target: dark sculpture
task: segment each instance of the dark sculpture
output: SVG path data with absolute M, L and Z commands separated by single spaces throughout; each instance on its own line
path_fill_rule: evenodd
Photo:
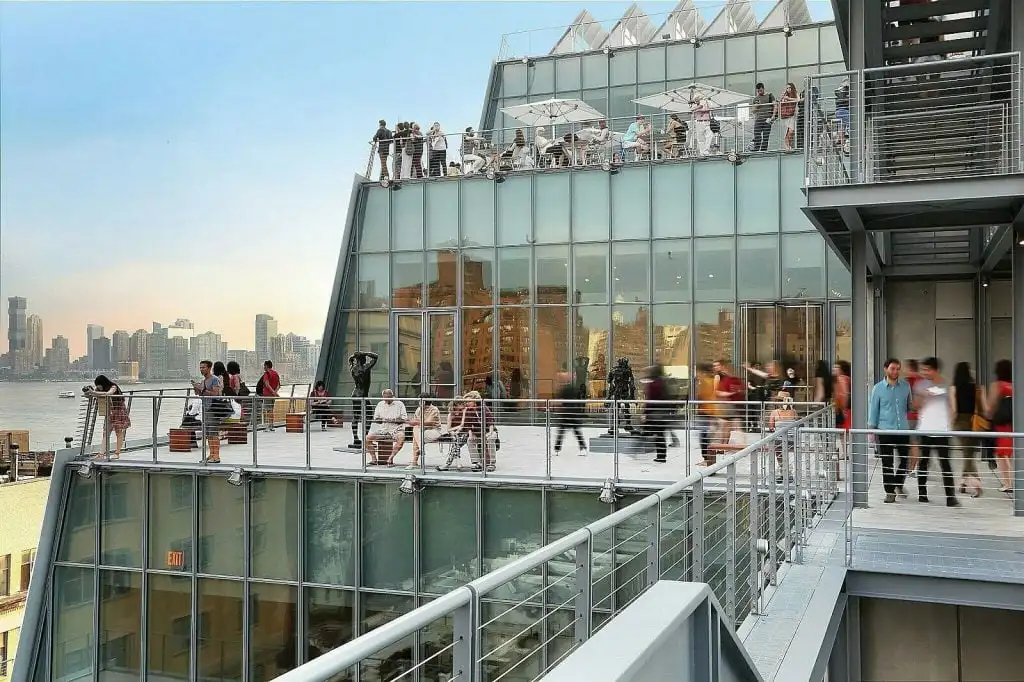
M 622 401 L 636 401 L 636 385 L 632 369 L 630 368 L 628 359 L 624 357 L 619 357 L 608 375 L 606 396 L 610 402 L 609 423 L 608 434 L 615 434 L 615 420 L 616 410 L 618 414 L 618 425 L 630 433 L 634 432 L 631 422 L 630 413 L 631 403 Z
M 368 398 L 371 382 L 371 371 L 377 362 L 379 357 L 375 352 L 357 351 L 348 357 L 350 373 L 354 383 L 351 397 L 365 399 L 353 401 L 352 425 L 353 441 L 350 447 L 359 448 L 362 444 L 360 436 L 360 424 L 362 424 L 363 435 L 366 431 L 369 411 L 365 398 Z
M 584 400 L 588 398 L 588 382 L 590 358 L 582 356 L 574 358 L 573 384 L 577 389 L 579 394 L 579 398 Z

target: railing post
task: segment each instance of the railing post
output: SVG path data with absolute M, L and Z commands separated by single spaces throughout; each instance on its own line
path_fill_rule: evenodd
M 546 476 L 546 480 L 550 480 L 552 473 L 552 456 L 551 429 L 551 407 L 550 400 L 545 399 L 545 444 Z
M 312 414 L 311 409 L 311 400 L 307 391 L 307 396 L 305 400 L 305 461 L 307 470 L 311 469 L 311 440 L 312 422 L 311 418 Z
M 474 591 L 473 597 L 468 604 L 457 609 L 453 614 L 452 679 L 470 681 L 476 678 L 474 668 L 475 621 L 474 616 L 476 608 L 476 596 Z
M 760 529 L 759 519 L 760 517 L 759 472 L 764 455 L 773 460 L 773 453 L 774 443 L 771 443 L 771 449 L 762 447 L 752 454 L 750 481 L 750 490 L 748 500 L 748 517 L 750 537 L 749 545 L 750 559 L 750 573 L 749 577 L 751 590 L 750 601 L 751 599 L 750 613 L 755 614 L 760 614 L 760 592 L 759 575 L 761 562 L 758 549 Z
M 151 405 L 152 410 L 152 447 L 153 461 L 155 464 L 158 460 L 158 446 L 157 442 L 158 434 L 159 407 L 158 402 L 158 398 L 153 398 Z
M 770 585 L 777 585 L 777 555 L 776 550 L 777 544 L 776 529 L 777 503 L 777 483 L 776 460 L 774 453 L 770 453 L 769 459 L 767 489 L 768 493 L 768 550 L 767 554 L 769 566 Z M 783 438 L 779 446 L 784 458 L 786 454 L 785 445 L 787 438 Z
M 731 462 L 727 468 L 726 517 L 726 609 L 731 621 L 735 627 L 737 609 L 736 598 L 736 558 L 737 524 L 736 477 L 735 462 Z
M 693 485 L 691 495 L 691 502 L 693 510 L 691 517 L 691 540 L 692 546 L 691 567 L 691 582 L 703 582 L 704 550 L 704 519 L 705 515 L 704 478 L 700 477 Z
M 802 563 L 803 555 L 802 546 L 805 520 L 804 515 L 804 495 L 806 491 L 803 480 L 802 471 L 801 449 L 798 442 L 793 441 L 793 453 L 794 459 L 793 466 L 794 488 L 794 536 L 793 541 L 795 552 L 795 563 Z
M 648 510 L 648 528 L 647 537 L 648 541 L 647 560 L 647 587 L 653 586 L 660 578 L 660 559 L 661 517 L 662 502 L 659 498 L 658 504 Z
M 613 397 L 611 402 L 612 414 L 611 426 L 613 430 L 613 481 L 618 482 L 618 468 L 619 446 L 618 402 L 616 398 Z
M 252 405 L 250 417 L 250 423 L 252 427 L 252 450 L 253 456 L 252 463 L 255 468 L 258 460 L 257 449 L 257 437 L 258 427 L 262 409 L 262 405 L 259 396 L 253 393 L 252 400 Z
M 574 601 L 575 611 L 575 623 L 574 640 L 577 646 L 589 639 L 591 631 L 592 601 L 592 534 L 588 531 L 587 538 L 575 548 L 576 569 L 575 574 L 575 582 L 576 596 Z

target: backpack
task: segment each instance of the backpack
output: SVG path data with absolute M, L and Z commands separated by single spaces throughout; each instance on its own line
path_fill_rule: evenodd
M 1008 426 L 1012 425 L 1013 417 L 1012 394 L 1001 396 L 991 421 L 992 426 Z
M 251 393 L 250 389 L 247 386 L 244 381 L 241 381 L 236 393 L 237 396 L 249 396 Z

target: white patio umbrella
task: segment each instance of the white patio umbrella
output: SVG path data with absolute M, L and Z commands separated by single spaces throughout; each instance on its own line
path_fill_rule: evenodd
M 578 99 L 550 99 L 542 101 L 506 107 L 500 111 L 530 127 L 570 123 L 579 123 L 601 119 L 605 116 L 588 104 Z
M 710 85 L 695 82 L 690 85 L 632 100 L 640 105 L 672 112 L 690 112 L 690 103 L 695 100 L 698 94 L 707 100 L 711 108 L 730 106 L 750 100 L 751 96 Z

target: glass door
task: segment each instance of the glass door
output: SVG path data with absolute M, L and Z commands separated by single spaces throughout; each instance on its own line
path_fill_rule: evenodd
M 847 302 L 832 304 L 832 314 L 833 346 L 830 355 L 833 364 L 839 360 L 852 361 L 852 305 Z
M 427 333 L 427 342 L 424 346 L 425 356 L 423 362 L 428 369 L 427 390 L 433 396 L 448 400 L 454 397 L 457 384 L 455 366 L 458 355 L 456 327 L 456 316 L 454 312 L 445 311 L 443 312 L 429 312 L 425 314 Z
M 399 398 L 415 398 L 420 394 L 422 382 L 423 328 L 423 313 L 393 313 L 393 332 L 392 349 L 395 356 L 391 364 L 395 374 L 392 383 Z
M 817 362 L 823 358 L 823 313 L 821 304 L 782 305 L 778 310 L 779 344 L 781 359 L 785 367 L 795 369 L 798 386 L 805 387 L 812 385 Z M 796 392 L 795 399 L 799 401 L 809 400 L 810 392 L 808 388 Z
M 457 386 L 457 368 L 458 350 L 456 322 L 456 315 L 449 311 L 433 311 L 429 312 L 398 312 L 392 314 L 392 337 L 393 369 L 392 383 L 399 398 L 411 399 L 426 391 L 437 397 L 448 399 L 454 396 Z
M 742 319 L 741 364 L 747 364 L 751 365 L 760 364 L 765 367 L 769 362 L 777 358 L 776 331 L 776 310 L 774 306 L 744 306 Z

